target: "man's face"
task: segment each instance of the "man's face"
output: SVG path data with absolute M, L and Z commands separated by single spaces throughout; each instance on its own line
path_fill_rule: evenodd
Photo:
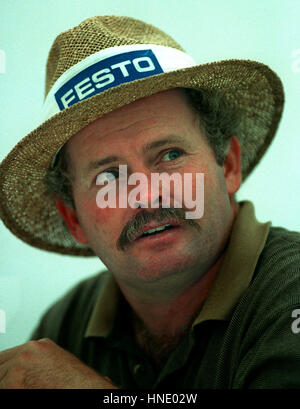
M 78 222 L 74 235 L 82 242 L 86 241 L 119 282 L 136 287 L 144 283 L 157 281 L 166 278 L 174 280 L 187 285 L 198 278 L 214 264 L 220 255 L 227 240 L 233 216 L 228 188 L 223 168 L 217 164 L 213 152 L 204 138 L 195 120 L 195 115 L 187 104 L 180 90 L 169 90 L 143 99 L 121 108 L 95 121 L 71 138 L 68 144 L 74 179 L 73 192 Z M 164 209 L 142 208 L 112 208 L 100 209 L 96 202 L 97 193 L 102 187 L 96 184 L 97 178 L 108 180 L 118 178 L 118 165 L 127 165 L 128 175 L 138 172 L 143 173 L 148 178 L 148 186 L 143 187 L 139 202 L 143 207 L 151 205 L 151 201 L 160 200 L 152 196 L 150 179 L 152 173 L 179 173 L 183 180 L 185 172 L 193 174 L 193 183 L 191 188 L 196 198 L 195 173 L 204 173 L 204 214 L 202 218 L 190 221 L 180 219 L 180 224 L 163 232 L 129 241 L 125 247 L 119 248 L 120 239 L 136 221 L 145 220 L 140 217 L 146 212 L 148 223 L 152 225 L 162 225 L 160 215 L 167 224 L 170 220 L 169 216 L 164 219 Z M 174 206 L 174 191 L 171 184 L 170 199 Z M 110 158 L 111 162 L 103 164 L 105 158 Z M 139 230 L 144 227 L 143 222 L 138 224 Z M 128 194 L 135 186 L 128 186 Z M 99 167 L 94 163 L 102 161 Z

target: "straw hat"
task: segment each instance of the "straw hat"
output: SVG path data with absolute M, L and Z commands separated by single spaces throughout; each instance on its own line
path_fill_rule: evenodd
M 153 26 L 132 18 L 112 16 L 98 16 L 86 20 L 74 28 L 59 35 L 51 48 L 47 64 L 44 118 L 41 125 L 22 139 L 0 164 L 0 216 L 7 227 L 17 236 L 29 244 L 45 250 L 66 254 L 87 256 L 94 254 L 88 246 L 79 244 L 74 240 L 56 208 L 54 201 L 46 194 L 45 175 L 57 151 L 70 137 L 88 124 L 107 113 L 136 100 L 164 90 L 179 87 L 211 89 L 221 90 L 229 105 L 237 105 L 243 114 L 241 133 L 239 137 L 242 148 L 242 160 L 243 180 L 247 177 L 267 149 L 275 133 L 282 113 L 284 96 L 281 81 L 271 69 L 261 63 L 245 60 L 229 60 L 197 65 L 172 38 Z

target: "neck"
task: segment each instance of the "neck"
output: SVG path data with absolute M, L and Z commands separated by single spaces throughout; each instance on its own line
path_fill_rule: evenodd
M 223 258 L 223 255 L 208 272 L 196 283 L 173 299 L 169 303 L 145 302 L 122 289 L 123 293 L 132 307 L 131 314 L 132 327 L 134 332 L 135 340 L 139 347 L 152 361 L 157 370 L 160 370 L 167 360 L 171 353 L 176 347 L 181 339 L 185 336 L 199 312 L 204 302 L 216 276 Z
M 131 291 L 120 282 L 118 283 L 125 297 L 132 308 L 136 323 L 138 328 L 146 330 L 156 339 L 164 340 L 165 342 L 179 339 L 185 334 L 200 310 L 202 305 L 205 300 L 220 267 L 223 258 L 223 254 L 206 274 L 201 277 L 197 282 L 192 284 L 186 289 L 180 293 L 174 294 L 172 298 L 162 300 L 158 298 L 154 299 L 145 298 L 141 293 L 137 294 Z

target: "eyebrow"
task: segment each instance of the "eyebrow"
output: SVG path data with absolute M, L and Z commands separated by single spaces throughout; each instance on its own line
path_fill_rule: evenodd
M 164 146 L 171 143 L 180 143 L 184 142 L 186 143 L 188 141 L 184 138 L 179 136 L 175 136 L 171 135 L 171 136 L 166 137 L 168 138 L 158 140 L 145 145 L 142 149 L 142 154 L 144 155 L 150 151 L 156 148 Z
M 163 139 L 160 139 L 156 141 L 154 141 L 143 146 L 142 150 L 142 154 L 144 155 L 153 150 L 160 147 L 167 145 L 171 143 L 183 143 L 183 142 L 187 143 L 187 141 L 184 137 L 176 136 L 171 135 Z M 122 158 L 114 155 L 112 155 L 102 159 L 90 162 L 84 171 L 84 172 L 87 176 L 90 173 L 94 170 L 117 161 L 121 159 Z

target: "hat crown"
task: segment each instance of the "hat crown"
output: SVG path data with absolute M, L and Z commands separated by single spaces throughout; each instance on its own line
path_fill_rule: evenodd
M 97 52 L 107 48 L 126 45 L 143 44 L 153 44 L 175 48 L 179 50 L 184 51 L 182 47 L 168 35 L 159 29 L 149 24 L 133 18 L 117 16 L 96 16 L 85 20 L 75 27 L 58 35 L 53 44 L 49 53 L 47 64 L 45 95 L 46 96 L 57 79 L 67 70 L 71 67 L 87 57 Z

